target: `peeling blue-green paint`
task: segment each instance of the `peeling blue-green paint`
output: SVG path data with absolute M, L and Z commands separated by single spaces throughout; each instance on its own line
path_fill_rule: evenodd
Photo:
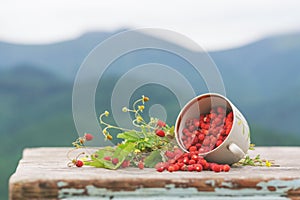
M 58 189 L 59 188 L 63 187 L 68 186 L 68 183 L 61 181 L 57 182 Z
M 75 196 L 84 195 L 85 189 L 68 188 L 67 188 L 63 188 L 59 190 L 58 198 L 62 199 L 60 198 L 62 198 Z
M 261 182 L 257 184 L 257 186 L 262 188 L 262 190 L 267 190 L 269 186 L 270 187 L 274 187 L 276 190 L 272 192 L 280 193 L 282 194 L 288 192 L 290 190 L 296 190 L 300 188 L 300 179 L 295 179 L 293 180 L 271 180 L 267 182 Z
M 233 188 L 233 186 L 232 182 L 228 182 L 224 181 L 225 182 L 222 182 L 221 186 L 224 187 L 229 188 Z
M 205 184 L 210 186 L 215 187 L 215 180 L 209 180 L 205 181 Z
M 241 196 L 258 195 L 279 196 L 284 196 L 290 190 L 296 190 L 300 188 L 300 179 L 296 179 L 294 180 L 273 180 L 260 182 L 255 186 L 258 188 L 246 188 L 242 189 L 234 188 L 234 185 L 230 182 L 224 182 L 220 185 L 225 186 L 225 188 L 215 188 L 215 192 L 221 194 L 226 195 Z M 272 187 L 273 189 L 271 190 L 268 188 Z
M 162 188 L 145 188 L 141 187 L 133 191 L 113 191 L 109 189 L 103 188 L 98 188 L 92 185 L 88 185 L 83 189 L 67 188 L 63 188 L 59 190 L 59 198 L 69 199 L 74 196 L 97 197 L 109 198 L 114 197 L 114 199 L 136 199 L 141 197 L 151 199 L 168 199 L 164 197 L 181 198 L 187 198 L 192 199 L 201 197 L 201 199 L 218 199 L 215 197 L 222 197 L 223 200 L 225 196 L 226 197 L 238 197 L 238 199 L 288 199 L 285 194 L 290 190 L 295 190 L 300 188 L 300 179 L 293 180 L 274 180 L 259 182 L 256 186 L 256 188 L 247 188 L 239 189 L 229 181 L 223 181 L 220 187 L 216 187 L 216 180 L 208 180 L 204 183 L 214 188 L 214 191 L 198 191 L 198 189 L 194 187 L 184 188 L 179 188 L 172 184 L 167 185 Z M 62 181 L 57 185 L 65 185 Z M 272 187 L 272 190 L 269 188 Z

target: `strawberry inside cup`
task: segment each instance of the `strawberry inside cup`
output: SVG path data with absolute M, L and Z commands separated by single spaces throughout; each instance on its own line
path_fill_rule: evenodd
M 200 155 L 204 155 L 212 151 L 222 145 L 230 133 L 233 125 L 233 120 L 234 116 L 233 111 L 229 103 L 224 99 L 220 97 L 213 97 L 208 95 L 199 97 L 192 100 L 183 108 L 178 117 L 176 123 L 175 127 L 176 131 L 176 138 L 179 145 L 182 149 L 188 152 L 192 149 L 197 151 Z
M 215 106 L 217 107 L 212 107 L 208 113 L 201 113 L 200 116 L 196 116 L 192 118 L 188 118 L 185 122 L 180 139 L 181 143 L 185 149 L 195 148 L 200 154 L 208 152 L 216 148 L 222 144 L 229 134 L 232 127 L 233 119 L 233 114 L 232 110 L 222 106 Z

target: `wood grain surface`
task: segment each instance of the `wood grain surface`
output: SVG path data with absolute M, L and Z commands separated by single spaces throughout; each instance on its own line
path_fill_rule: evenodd
M 254 151 L 248 152 L 252 155 L 260 154 L 262 158 L 273 160 L 281 167 L 236 167 L 231 169 L 230 172 L 216 173 L 210 171 L 196 172 L 177 172 L 171 173 L 167 172 L 159 173 L 150 168 L 142 170 L 135 168 L 130 168 L 115 170 L 109 170 L 90 167 L 74 168 L 67 167 L 68 160 L 66 155 L 70 148 L 39 148 L 25 149 L 16 171 L 11 177 L 9 183 L 10 200 L 21 199 L 128 199 L 160 199 L 259 199 L 300 199 L 300 147 L 257 147 Z M 93 149 L 85 149 L 90 153 L 94 151 Z

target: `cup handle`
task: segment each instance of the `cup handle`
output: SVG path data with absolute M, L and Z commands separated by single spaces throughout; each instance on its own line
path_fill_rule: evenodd
M 234 143 L 231 143 L 228 147 L 229 150 L 235 155 L 240 158 L 242 158 L 246 155 L 245 154 L 239 146 Z

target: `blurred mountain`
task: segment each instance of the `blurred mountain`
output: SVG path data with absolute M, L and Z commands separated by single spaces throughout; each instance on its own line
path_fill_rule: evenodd
M 271 129 L 286 132 L 292 132 L 296 135 L 300 136 L 300 130 L 297 124 L 300 118 L 298 114 L 300 111 L 300 56 L 300 34 L 283 35 L 267 38 L 245 46 L 234 49 L 209 53 L 219 68 L 222 74 L 229 98 L 233 99 L 241 109 L 245 111 L 247 117 L 256 124 L 267 127 Z
M 0 118 L 1 122 L 0 131 L 1 138 L 0 153 L 0 170 L 4 174 L 1 181 L 7 181 L 8 177 L 15 170 L 10 166 L 16 166 L 17 161 L 20 157 L 23 148 L 33 146 L 68 146 L 77 136 L 72 119 L 72 87 L 76 73 L 84 59 L 93 48 L 108 37 L 124 30 L 119 30 L 115 32 L 94 32 L 85 34 L 76 39 L 47 45 L 22 45 L 0 42 Z M 300 129 L 298 125 L 300 109 L 300 33 L 296 33 L 266 38 L 242 47 L 227 50 L 210 52 L 209 53 L 221 72 L 226 88 L 227 95 L 233 102 L 245 115 L 249 122 L 252 132 L 252 141 L 258 145 L 299 145 L 300 135 Z M 97 92 L 97 111 L 106 108 L 110 102 L 101 100 L 101 95 L 109 95 L 120 75 L 131 67 L 139 64 L 148 63 L 153 61 L 177 68 L 183 69 L 182 73 L 194 84 L 198 84 L 198 80 L 188 63 L 163 52 L 144 50 L 146 51 L 129 54 L 115 62 Z M 148 94 L 154 102 L 169 106 L 173 111 L 174 117 L 178 112 L 178 106 L 170 105 L 171 93 L 161 88 L 156 88 Z M 7 194 L 7 184 L 0 182 L 0 199 L 4 199 Z M 205 92 L 205 89 L 200 89 L 197 93 Z M 155 39 L 161 42 L 167 42 L 160 39 Z M 171 119 L 168 123 L 175 123 Z
M 73 40 L 65 41 L 57 43 L 44 45 L 23 45 L 0 42 L 0 69 L 6 69 L 19 66 L 19 65 L 23 64 L 27 65 L 40 66 L 40 68 L 53 72 L 58 75 L 64 78 L 70 79 L 74 78 L 77 71 L 83 60 L 96 45 L 110 36 L 119 32 L 123 31 L 123 29 L 115 32 L 90 32 L 85 34 L 80 37 Z
M 295 134 L 299 133 L 299 129 L 296 122 L 299 119 L 297 113 L 300 109 L 297 102 L 300 102 L 299 94 L 300 82 L 300 70 L 299 66 L 300 62 L 300 33 L 281 35 L 266 38 L 242 47 L 228 50 L 213 52 L 208 52 L 218 67 L 224 80 L 228 96 L 239 107 L 244 111 L 251 122 L 276 130 L 291 132 Z M 124 30 L 119 30 L 115 32 L 93 32 L 85 34 L 76 39 L 47 45 L 23 45 L 11 44 L 0 42 L 0 69 L 4 74 L 6 70 L 11 70 L 22 65 L 29 66 L 38 66 L 37 68 L 53 74 L 68 82 L 72 83 L 80 65 L 91 50 L 102 41 L 108 37 Z M 170 66 L 180 65 L 184 67 L 183 73 L 187 76 L 191 78 L 191 82 L 196 82 L 196 77 L 192 77 L 191 67 L 187 64 L 179 60 L 175 60 L 169 56 L 157 56 L 163 52 L 147 52 L 143 54 L 129 55 L 119 65 L 135 66 L 141 63 L 148 63 L 157 58 L 156 62 L 166 64 Z M 31 76 L 29 71 L 24 70 L 24 76 Z M 19 84 L 18 77 L 12 77 L 16 82 L 13 84 Z M 113 72 L 117 72 L 121 68 L 115 67 Z M 160 39 L 155 39 L 163 42 L 168 43 Z

